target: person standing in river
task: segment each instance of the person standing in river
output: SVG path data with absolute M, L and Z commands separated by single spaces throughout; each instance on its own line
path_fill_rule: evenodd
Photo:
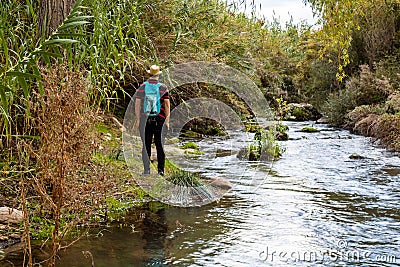
M 162 72 L 160 71 L 160 67 L 153 64 L 147 72 L 152 76 L 139 87 L 136 93 L 135 105 L 136 125 L 139 129 L 140 135 L 142 142 L 142 159 L 144 167 L 143 175 L 150 175 L 150 162 L 151 148 L 153 137 L 157 152 L 158 174 L 164 176 L 165 156 L 164 147 L 165 131 L 163 131 L 164 124 L 167 129 L 169 129 L 170 101 L 169 98 L 170 97 L 168 89 L 166 85 L 159 82 L 159 77 Z

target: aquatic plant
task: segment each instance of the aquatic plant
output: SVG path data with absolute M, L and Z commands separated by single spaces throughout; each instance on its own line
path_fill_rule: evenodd
M 173 171 L 169 173 L 166 177 L 167 180 L 176 185 L 187 187 L 194 187 L 199 186 L 204 184 L 201 180 L 199 176 L 197 174 L 180 169 Z
M 254 161 L 267 161 L 276 159 L 280 157 L 286 150 L 284 146 L 279 144 L 276 139 L 275 135 L 276 131 L 275 132 L 275 127 L 271 126 L 268 130 L 260 128 L 255 134 L 253 142 L 249 145 L 248 150 L 248 156 L 249 160 Z
M 191 149 L 198 150 L 199 148 L 199 146 L 193 142 L 189 142 L 185 143 L 182 147 L 184 149 Z

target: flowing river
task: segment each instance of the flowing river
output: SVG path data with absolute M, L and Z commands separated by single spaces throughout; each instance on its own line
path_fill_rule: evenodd
M 372 144 L 369 138 L 353 135 L 344 130 L 331 128 L 326 125 L 316 125 L 320 133 L 301 133 L 300 129 L 310 123 L 286 122 L 291 140 L 281 143 L 287 148 L 281 159 L 271 164 L 253 164 L 239 160 L 237 154 L 245 144 L 244 133 L 237 133 L 228 138 L 203 139 L 197 142 L 204 155 L 172 159 L 189 170 L 202 172 L 207 177 L 219 176 L 228 179 L 233 185 L 233 189 L 218 202 L 204 206 L 191 208 L 163 207 L 154 208 L 152 213 L 128 214 L 123 223 L 99 231 L 97 237 L 83 238 L 61 254 L 58 266 L 91 266 L 92 258 L 95 266 L 291 266 L 400 266 L 400 161 L 399 154 L 389 152 Z M 349 158 L 354 153 L 361 155 L 356 159 Z

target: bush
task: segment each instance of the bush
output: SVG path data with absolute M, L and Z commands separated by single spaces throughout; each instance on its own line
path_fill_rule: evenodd
M 363 105 L 357 107 L 349 113 L 348 113 L 346 117 L 347 119 L 346 126 L 349 128 L 353 128 L 357 122 L 367 117 L 371 114 L 374 113 L 374 109 L 373 106 L 369 105 Z
M 388 56 L 383 59 L 378 63 L 377 63 L 375 67 L 377 75 L 381 77 L 386 77 L 390 80 L 392 85 L 394 88 L 394 90 L 400 90 L 400 67 L 398 63 L 400 59 L 400 52 L 398 48 L 391 56 Z
M 339 125 L 343 125 L 345 121 L 345 116 L 350 110 L 354 109 L 357 105 L 357 99 L 359 94 L 359 90 L 353 91 L 347 88 L 346 88 L 338 92 L 330 94 L 327 100 L 323 106 L 322 109 L 323 112 L 328 119 L 328 122 L 334 124 Z
M 309 65 L 309 68 L 304 75 L 305 77 L 301 81 L 301 85 L 303 89 L 303 93 L 305 97 L 305 102 L 310 103 L 320 110 L 322 103 L 324 103 L 334 88 L 338 86 L 336 78 L 336 74 L 337 70 L 334 65 L 324 60 L 320 60 L 313 62 Z
M 389 80 L 385 77 L 380 77 L 375 73 L 371 72 L 370 67 L 362 64 L 359 77 L 352 77 L 346 84 L 345 88 L 336 93 L 330 94 L 326 103 L 324 104 L 323 109 L 324 114 L 328 117 L 328 121 L 334 124 L 341 125 L 345 124 L 346 114 L 358 106 L 363 105 L 368 105 L 380 103 L 386 100 L 387 98 L 393 90 Z
M 389 96 L 389 97 L 385 104 L 386 104 L 386 112 L 391 114 L 395 114 L 400 113 L 400 92 L 396 92 Z
M 345 85 L 352 90 L 360 90 L 360 97 L 358 100 L 358 105 L 364 105 L 380 103 L 386 100 L 387 98 L 393 91 L 392 85 L 390 83 L 389 79 L 383 76 L 378 76 L 378 74 L 371 72 L 371 71 L 368 65 L 361 65 L 360 77 L 350 80 L 349 84 Z
M 400 114 L 393 115 L 389 114 L 385 114 L 380 117 L 379 122 L 373 130 L 374 137 L 381 139 L 382 144 L 390 150 L 396 151 L 400 151 Z

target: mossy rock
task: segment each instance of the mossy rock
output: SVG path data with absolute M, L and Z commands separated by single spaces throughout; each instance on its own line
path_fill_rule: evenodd
M 207 128 L 204 132 L 205 135 L 216 136 L 226 136 L 228 135 L 221 127 L 217 126 L 215 127 L 211 127 Z
M 289 136 L 287 132 L 283 132 L 277 131 L 274 133 L 274 135 L 277 141 L 285 141 L 289 140 Z
M 185 152 L 185 154 L 190 155 L 204 155 L 205 153 L 196 149 L 186 149 Z
M 300 131 L 300 132 L 311 133 L 316 133 L 321 131 L 317 129 L 312 127 L 307 126 L 307 127 L 302 128 Z
M 360 155 L 356 153 L 354 153 L 350 155 L 349 158 L 352 159 L 356 160 L 365 159 L 365 157 Z
M 185 143 L 182 147 L 184 149 L 191 149 L 198 150 L 199 148 L 199 146 L 193 142 L 189 142 Z
M 289 140 L 289 134 L 286 132 L 290 129 L 289 128 L 287 125 L 279 124 L 275 127 L 274 135 L 276 139 L 276 140 L 281 141 L 285 141 Z
M 181 132 L 179 136 L 179 138 L 202 138 L 202 134 L 192 131 L 184 131 L 186 132 Z
M 320 113 L 313 105 L 305 103 L 291 103 L 287 105 L 287 111 L 284 115 L 285 119 L 291 121 L 308 121 L 313 120 L 315 121 L 321 118 L 322 116 Z
M 252 133 L 256 133 L 261 131 L 261 127 L 257 124 L 250 123 L 246 123 L 245 128 L 246 126 L 246 132 Z
M 213 120 L 205 118 L 196 118 L 187 123 L 183 128 L 182 133 L 183 137 L 201 137 L 205 135 L 210 136 L 226 136 L 227 134 L 222 125 L 221 125 L 217 122 Z M 196 135 L 194 136 L 187 136 L 188 134 L 191 135 Z

